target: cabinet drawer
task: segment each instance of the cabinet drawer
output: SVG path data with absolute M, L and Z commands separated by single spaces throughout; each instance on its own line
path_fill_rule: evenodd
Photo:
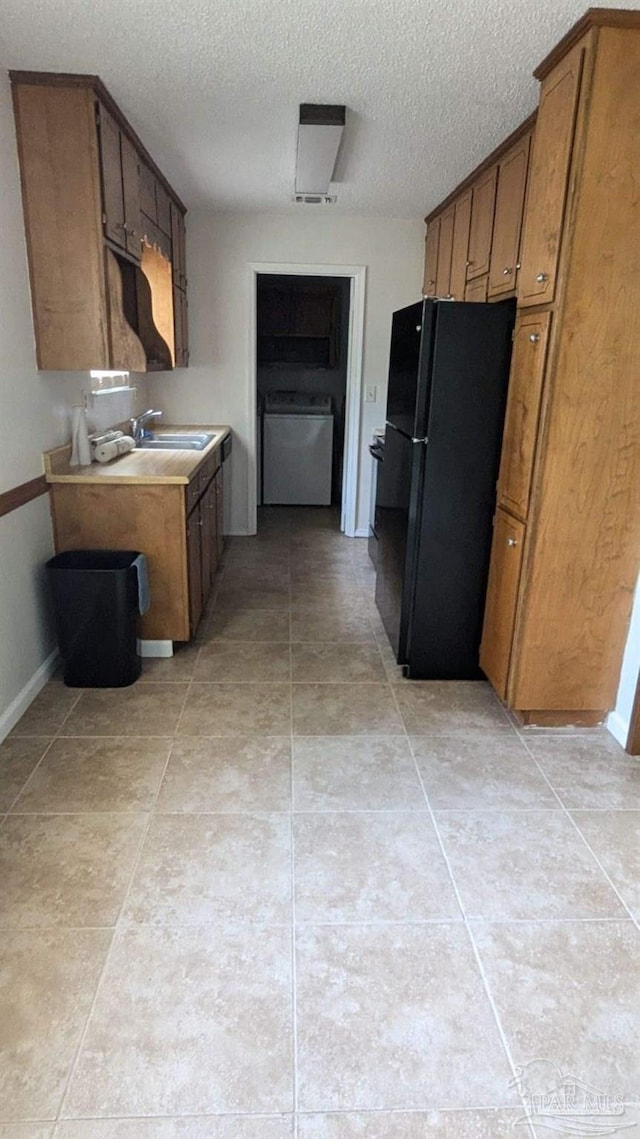
M 500 697 L 506 700 L 517 606 L 524 541 L 526 529 L 523 525 L 498 508 L 495 516 L 490 568 L 486 600 L 482 640 L 480 650 L 480 665 Z
M 519 315 L 515 330 L 498 487 L 498 502 L 522 519 L 526 519 L 528 510 L 536 442 L 540 414 L 551 314 L 547 312 L 540 315 Z

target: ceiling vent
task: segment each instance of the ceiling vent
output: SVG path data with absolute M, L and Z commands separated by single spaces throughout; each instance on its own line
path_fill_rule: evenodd
M 299 110 L 299 119 L 295 186 L 296 200 L 320 199 L 315 204 L 322 204 L 327 198 L 345 125 L 345 105 L 301 104 Z
M 294 197 L 294 201 L 298 204 L 315 204 L 332 205 L 337 201 L 337 197 L 329 195 L 297 194 Z

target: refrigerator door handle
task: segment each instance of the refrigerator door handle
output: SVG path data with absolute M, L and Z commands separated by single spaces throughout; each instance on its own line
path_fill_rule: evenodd
M 428 441 L 428 437 L 411 437 L 412 444 L 416 444 L 427 445 L 429 440 Z

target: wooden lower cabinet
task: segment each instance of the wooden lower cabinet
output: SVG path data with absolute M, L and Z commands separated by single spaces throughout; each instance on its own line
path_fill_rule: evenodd
M 490 571 L 488 584 L 482 640 L 480 652 L 480 664 L 499 696 L 504 700 L 508 699 L 509 670 L 516 617 L 525 532 L 525 526 L 498 507 L 495 517 Z
M 222 478 L 221 457 L 217 451 L 202 463 L 189 484 L 135 484 L 121 485 L 52 483 L 50 489 L 56 551 L 90 548 L 142 550 L 147 558 L 151 600 L 151 608 L 139 621 L 139 634 L 143 639 L 187 641 L 194 635 L 214 581 L 221 557 L 223 540 L 220 509 Z

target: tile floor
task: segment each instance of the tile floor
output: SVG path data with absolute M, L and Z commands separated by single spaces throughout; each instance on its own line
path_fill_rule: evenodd
M 400 676 L 372 602 L 373 576 L 365 543 L 340 537 L 330 511 L 264 511 L 259 538 L 232 540 L 217 590 L 194 644 L 167 661 L 147 662 L 141 682 L 126 690 L 69 690 L 53 679 L 0 750 L 0 1139 L 485 1139 L 550 1133 L 537 1112 L 528 1125 L 513 1081 L 515 1066 L 527 1065 L 522 1090 L 543 1091 L 565 1073 L 629 1104 L 624 1115 L 592 1116 L 590 1134 L 640 1135 L 640 769 L 605 733 L 518 732 L 485 684 L 409 683 Z

